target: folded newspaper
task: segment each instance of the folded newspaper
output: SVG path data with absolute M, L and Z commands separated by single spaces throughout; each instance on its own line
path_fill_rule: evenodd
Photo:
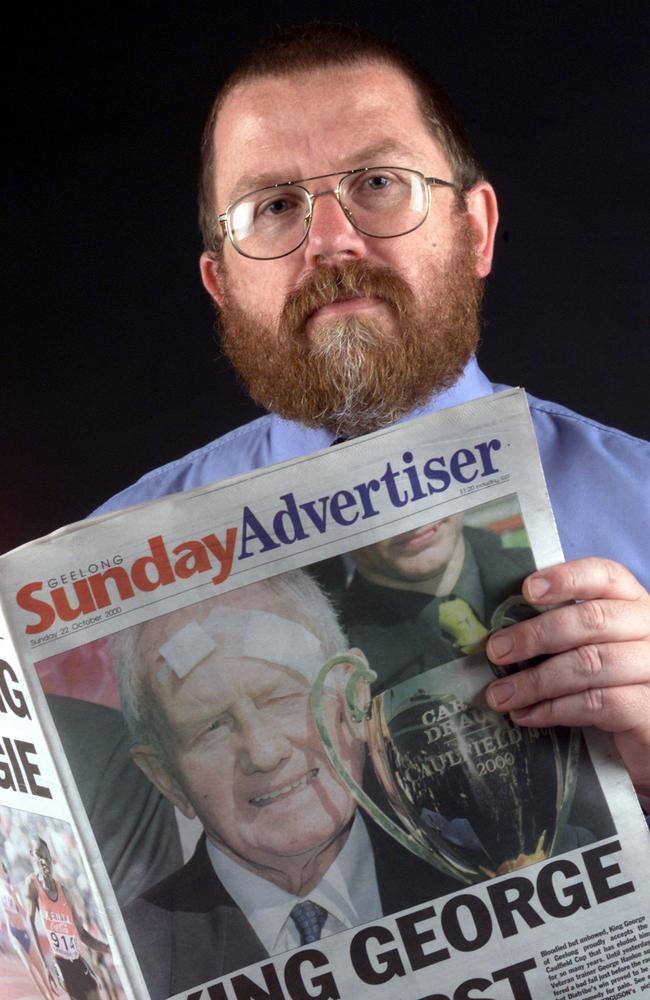
M 4 917 L 0 966 L 8 1000 L 69 995 L 72 1000 L 181 997 L 193 1000 L 507 1000 L 650 996 L 650 895 L 648 830 L 626 773 L 604 733 L 524 728 L 489 711 L 482 692 L 495 674 L 482 651 L 490 631 L 536 613 L 519 595 L 527 573 L 563 559 L 523 394 L 514 389 L 242 477 L 72 526 L 3 556 L 0 688 L 0 916 Z

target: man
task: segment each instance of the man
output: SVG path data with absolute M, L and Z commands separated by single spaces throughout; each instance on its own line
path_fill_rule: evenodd
M 53 994 L 50 988 L 42 966 L 35 956 L 31 938 L 26 925 L 26 916 L 23 903 L 14 885 L 6 864 L 3 859 L 0 863 L 0 913 L 3 917 L 10 943 L 18 958 L 27 971 L 39 994 L 45 1000 L 53 1000 Z
M 463 514 L 457 514 L 351 552 L 356 570 L 342 603 L 343 624 L 352 643 L 362 648 L 378 678 L 372 686 L 374 696 L 418 675 L 484 648 L 488 634 L 505 612 L 510 620 L 521 620 L 531 613 L 526 605 L 507 606 L 507 598 L 520 594 L 522 581 L 535 568 L 531 550 L 528 546 L 504 547 L 499 536 L 487 530 L 466 525 Z M 555 849 L 557 854 L 616 832 L 585 746 L 581 744 L 578 782 L 567 831 L 561 834 Z M 373 774 L 366 774 L 366 787 L 374 789 Z M 397 701 L 405 697 L 401 686 Z
M 334 614 L 316 584 L 298 570 L 168 614 L 125 633 L 116 646 L 124 712 L 135 739 L 133 758 L 161 792 L 189 818 L 198 816 L 205 833 L 189 863 L 128 906 L 124 914 L 151 996 L 157 1000 L 276 954 L 449 891 L 459 885 L 408 854 L 364 825 L 351 795 L 331 769 L 310 709 L 311 685 L 324 662 L 347 648 Z M 324 692 L 324 713 L 335 749 L 356 781 L 360 783 L 365 752 L 363 726 L 354 731 L 344 709 L 345 667 L 336 684 Z
M 99 1000 L 100 992 L 96 978 L 81 954 L 81 943 L 101 954 L 109 954 L 110 947 L 87 930 L 65 885 L 54 877 L 53 859 L 47 842 L 39 836 L 34 841 L 31 852 L 35 873 L 27 878 L 26 892 L 29 908 L 29 918 L 33 939 L 42 962 L 46 977 L 54 992 L 58 992 L 57 983 L 48 967 L 40 942 L 36 925 L 36 915 L 39 911 L 45 932 L 64 986 L 71 1000 Z
M 535 568 L 529 547 L 503 548 L 498 537 L 486 530 L 464 526 L 463 514 L 457 514 L 356 550 L 351 555 L 357 569 L 343 600 L 343 623 L 353 644 L 362 648 L 378 677 L 375 687 L 376 693 L 432 668 L 484 648 L 493 613 L 509 596 L 519 594 L 524 577 Z
M 224 348 L 255 397 L 273 413 L 148 476 L 103 507 L 104 511 L 192 487 L 331 445 L 338 435 L 360 434 L 399 419 L 490 394 L 495 388 L 480 371 L 473 356 L 478 336 L 478 284 L 490 271 L 497 218 L 496 199 L 443 96 L 402 54 L 349 28 L 312 26 L 275 37 L 256 50 L 228 80 L 215 101 L 205 135 L 201 211 L 206 249 L 201 259 L 202 280 L 219 308 Z M 538 656 L 549 657 L 545 663 L 492 684 L 487 693 L 491 705 L 524 725 L 595 725 L 611 732 L 640 795 L 650 797 L 650 596 L 634 576 L 648 581 L 650 522 L 647 479 L 650 451 L 646 444 L 582 418 L 558 406 L 531 398 L 532 416 L 563 546 L 571 562 L 528 576 L 523 595 L 537 605 L 564 605 L 491 637 L 487 654 L 501 666 Z

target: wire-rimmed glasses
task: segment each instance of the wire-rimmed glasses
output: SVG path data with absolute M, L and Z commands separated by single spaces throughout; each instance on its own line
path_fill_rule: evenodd
M 325 194 L 333 194 L 351 225 L 366 236 L 383 239 L 398 237 L 411 232 L 423 224 L 429 214 L 432 186 L 457 187 L 453 182 L 426 176 L 414 169 L 394 166 L 378 166 L 331 173 L 265 187 L 246 194 L 231 203 L 218 220 L 236 250 L 245 257 L 263 260 L 277 259 L 295 251 L 306 239 L 312 220 L 315 200 Z M 309 182 L 323 180 L 337 175 L 339 179 L 335 187 L 310 192 L 304 185 Z

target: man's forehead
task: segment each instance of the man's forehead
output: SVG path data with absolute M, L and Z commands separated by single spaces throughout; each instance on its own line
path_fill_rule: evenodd
M 432 150 L 446 163 L 445 157 L 423 118 L 414 85 L 398 68 L 383 63 L 361 62 L 352 66 L 335 66 L 320 68 L 313 71 L 262 77 L 237 85 L 224 101 L 217 119 L 214 138 L 215 142 L 217 195 L 220 207 L 258 186 L 306 177 L 307 164 L 314 163 L 314 173 L 335 172 L 387 159 L 429 170 Z M 412 162 L 419 152 L 420 164 Z
M 174 676 L 180 682 L 202 664 L 209 660 L 215 670 L 221 662 L 244 659 L 264 661 L 292 669 L 311 678 L 322 664 L 324 652 L 320 641 L 311 627 L 299 617 L 281 596 L 263 583 L 243 588 L 240 592 L 228 596 L 228 600 L 214 599 L 192 607 L 183 609 L 146 624 L 138 640 L 138 656 L 151 682 L 165 684 Z
M 262 582 L 243 587 L 238 590 L 178 609 L 158 618 L 150 620 L 143 625 L 138 640 L 138 650 L 142 656 L 152 650 L 156 652 L 162 644 L 184 627 L 193 622 L 201 623 L 214 609 L 219 608 L 225 611 L 229 608 L 274 611 L 280 615 L 288 614 L 284 603 L 263 580 Z

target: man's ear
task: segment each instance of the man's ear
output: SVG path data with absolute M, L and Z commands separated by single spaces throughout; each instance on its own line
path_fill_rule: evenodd
M 222 304 L 224 296 L 224 287 L 222 273 L 222 263 L 216 254 L 212 252 L 205 251 L 201 254 L 200 261 L 200 269 L 203 284 L 211 297 L 220 308 Z
M 476 276 L 481 278 L 485 277 L 490 273 L 492 262 L 495 236 L 498 220 L 498 209 L 496 195 L 491 185 L 487 181 L 482 181 L 473 186 L 465 195 L 466 209 L 471 232 L 473 237 L 476 257 Z
M 175 780 L 168 772 L 162 763 L 155 749 L 149 745 L 134 745 L 130 751 L 131 757 L 135 763 L 162 794 L 189 819 L 193 819 L 196 814 L 191 804 Z

